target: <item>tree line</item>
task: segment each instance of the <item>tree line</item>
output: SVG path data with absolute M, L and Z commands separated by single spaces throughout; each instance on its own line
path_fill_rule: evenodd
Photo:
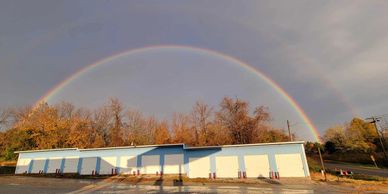
M 384 161 L 383 148 L 379 140 L 379 136 L 373 123 L 364 120 L 360 118 L 353 118 L 352 120 L 344 124 L 331 127 L 326 130 L 323 136 L 323 144 L 308 142 L 306 145 L 306 154 L 316 154 L 318 148 L 322 150 L 326 159 L 344 161 L 348 162 L 367 163 L 373 164 L 371 157 L 372 155 L 377 160 L 378 164 L 388 166 L 388 162 Z M 383 137 L 382 142 L 386 149 L 388 145 Z
M 287 141 L 288 137 L 282 130 L 274 128 L 270 124 L 271 117 L 268 108 L 263 106 L 255 107 L 253 112 L 250 112 L 249 103 L 243 100 L 226 97 L 221 100 L 217 109 L 201 101 L 195 102 L 190 113 L 174 113 L 171 120 L 160 120 L 153 116 L 145 116 L 140 111 L 125 107 L 117 98 L 112 98 L 104 105 L 95 109 L 79 108 L 70 103 L 64 102 L 52 105 L 42 103 L 35 107 L 28 106 L 0 110 L 0 160 L 14 160 L 16 156 L 13 151 L 22 150 L 47 149 L 72 147 L 83 148 L 89 148 L 113 146 L 122 146 L 175 143 L 183 143 L 193 146 L 257 143 L 265 142 Z

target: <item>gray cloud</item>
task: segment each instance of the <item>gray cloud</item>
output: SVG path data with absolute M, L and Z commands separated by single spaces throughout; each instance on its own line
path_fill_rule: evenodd
M 231 1 L 166 1 L 162 3 L 141 1 L 136 2 L 118 1 L 86 1 L 78 2 L 60 1 L 53 4 L 48 1 L 35 1 L 31 3 L 24 1 L 3 2 L 0 8 L 0 106 L 5 106 L 32 103 L 52 87 L 79 69 L 100 59 L 125 50 L 152 45 L 174 44 L 187 45 L 215 50 L 240 59 L 261 70 L 277 82 L 296 99 L 321 130 L 350 118 L 356 114 L 366 116 L 388 112 L 388 90 L 386 90 L 388 81 L 388 43 L 387 2 L 383 1 Z

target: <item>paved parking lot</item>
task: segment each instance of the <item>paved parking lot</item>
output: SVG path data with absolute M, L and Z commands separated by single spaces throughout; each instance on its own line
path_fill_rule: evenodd
M 145 185 L 137 185 L 106 179 L 93 180 L 89 179 L 48 178 L 43 177 L 11 176 L 0 176 L 0 193 L 81 193 L 249 193 L 320 193 L 348 193 L 354 191 L 352 188 L 332 185 L 318 184 L 292 185 L 273 185 L 269 184 L 263 185 L 235 185 L 231 184 L 219 185 L 181 186 L 167 186 Z

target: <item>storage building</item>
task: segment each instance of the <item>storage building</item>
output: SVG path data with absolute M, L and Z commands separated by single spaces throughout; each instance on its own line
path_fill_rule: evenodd
M 303 142 L 300 141 L 296 142 L 287 142 L 214 146 L 196 147 L 189 147 L 184 144 L 177 144 L 134 146 L 100 148 L 84 149 L 71 148 L 61 149 L 20 151 L 15 174 L 54 173 L 77 173 L 83 175 L 101 175 L 124 174 L 138 175 L 147 174 L 182 174 L 186 175 L 190 178 L 231 178 L 246 177 L 258 178 L 260 177 L 267 178 L 275 176 L 286 177 L 310 177 Z

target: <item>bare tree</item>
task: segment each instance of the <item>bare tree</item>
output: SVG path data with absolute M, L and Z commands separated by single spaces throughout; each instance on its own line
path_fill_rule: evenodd
M 169 132 L 168 123 L 167 121 L 162 121 L 157 124 L 157 125 L 154 132 L 154 143 L 157 144 L 162 144 L 171 143 L 170 130 Z
M 228 129 L 234 144 L 240 144 L 249 143 L 249 139 L 252 133 L 253 128 L 251 120 L 248 110 L 249 110 L 248 103 L 243 101 L 239 99 L 234 100 L 230 98 L 226 97 L 222 101 L 220 105 L 221 109 L 217 113 L 217 117 L 220 122 L 224 127 Z
M 213 108 L 203 102 L 199 101 L 197 101 L 193 107 L 193 109 L 191 113 L 191 117 L 193 124 L 195 135 L 195 144 L 198 145 L 207 145 L 209 142 L 209 136 L 208 132 L 209 124 L 211 124 L 211 117 L 213 112 Z
M 145 128 L 146 128 L 148 133 L 146 134 L 147 136 L 148 144 L 158 144 L 160 143 L 156 143 L 156 136 L 159 132 L 159 125 L 160 125 L 157 119 L 153 116 L 151 116 L 145 120 Z M 168 132 L 168 127 L 166 127 L 167 131 L 167 138 L 166 138 L 167 140 L 169 135 Z M 161 138 L 163 138 L 162 136 Z
M 266 107 L 260 106 L 255 109 L 253 116 L 249 114 L 249 108 L 248 103 L 239 99 L 234 100 L 230 98 L 226 97 L 222 101 L 220 105 L 221 109 L 217 113 L 217 119 L 221 126 L 227 129 L 231 137 L 233 144 L 242 144 L 258 142 L 263 141 L 277 141 L 277 139 L 281 140 L 283 138 L 282 133 L 278 134 L 278 131 L 274 130 L 269 126 L 270 116 L 268 109 Z M 269 134 L 270 137 L 260 137 L 260 136 Z M 277 137 L 281 137 L 280 139 Z
M 172 121 L 172 125 L 173 141 L 176 143 L 185 143 L 191 145 L 193 145 L 195 141 L 195 137 L 194 136 L 193 129 L 190 125 L 190 119 L 189 115 L 184 114 L 180 113 L 175 113 L 173 116 Z
M 8 128 L 8 125 L 10 121 L 9 120 L 11 116 L 11 110 L 9 109 L 0 109 L 0 131 L 4 129 Z
M 60 118 L 69 119 L 71 119 L 75 111 L 75 106 L 72 104 L 68 102 L 63 101 L 61 102 L 54 107 L 58 110 L 58 114 Z
M 113 119 L 113 125 L 110 129 L 109 135 L 110 137 L 110 142 L 109 142 L 111 146 L 119 146 L 123 144 L 122 134 L 122 130 L 123 122 L 122 122 L 124 106 L 123 105 L 117 98 L 110 98 L 109 103 L 109 109 L 111 113 L 111 115 Z
M 112 127 L 112 121 L 110 112 L 109 107 L 105 106 L 103 106 L 93 111 L 92 122 L 92 128 L 94 128 L 95 129 L 97 133 L 99 133 L 102 139 L 103 143 L 104 146 L 108 145 L 110 141 L 110 135 L 109 137 L 110 130 Z
M 229 129 L 226 128 L 217 121 L 213 121 L 208 127 L 208 136 L 209 136 L 207 145 L 225 145 L 232 144 L 232 139 L 229 133 Z
M 143 117 L 142 113 L 136 110 L 129 110 L 126 112 L 126 116 L 127 120 L 124 132 L 124 136 L 127 144 L 139 145 L 143 145 L 148 143 L 149 141 L 150 130 L 146 127 L 146 122 L 144 118 Z
M 22 107 L 17 107 L 9 109 L 12 116 L 12 120 L 14 126 L 15 125 L 18 123 L 28 119 L 28 117 L 32 115 L 33 111 L 33 110 L 32 106 L 20 106 Z

